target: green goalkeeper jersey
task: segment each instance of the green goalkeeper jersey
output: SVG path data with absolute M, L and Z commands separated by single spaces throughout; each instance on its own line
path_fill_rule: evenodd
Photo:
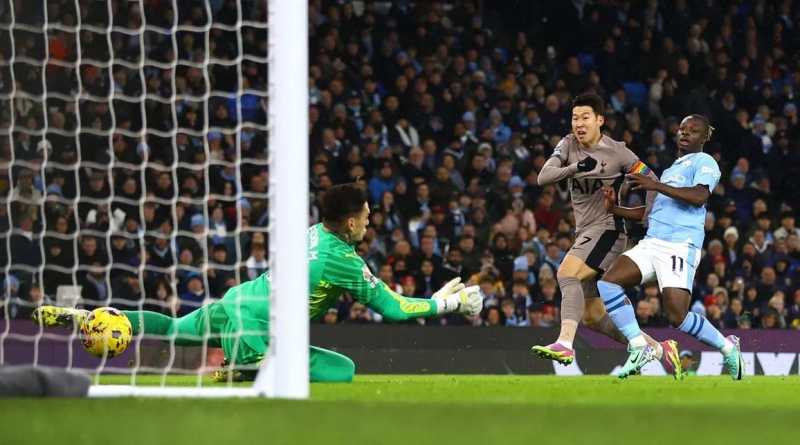
M 364 261 L 356 252 L 353 246 L 347 243 L 335 234 L 329 231 L 321 223 L 311 226 L 308 230 L 309 288 L 309 314 L 311 319 L 318 319 L 330 308 L 336 305 L 342 295 L 347 292 L 354 298 L 389 319 L 399 321 L 413 318 L 437 315 L 437 304 L 435 300 L 412 298 L 405 297 L 393 291 L 384 283 L 374 276 Z M 240 327 L 246 330 L 263 330 L 267 325 L 269 318 L 270 276 L 268 271 L 256 279 L 231 288 L 220 302 L 229 319 L 241 322 Z

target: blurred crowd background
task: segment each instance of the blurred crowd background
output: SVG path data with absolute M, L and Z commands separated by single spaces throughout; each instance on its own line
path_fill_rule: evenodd
M 567 184 L 538 187 L 537 174 L 559 140 L 570 131 L 570 99 L 582 92 L 596 92 L 607 100 L 605 134 L 624 143 L 659 175 L 676 158 L 675 133 L 681 118 L 694 112 L 708 116 L 717 131 L 704 149 L 716 158 L 724 175 L 709 201 L 704 253 L 696 275 L 692 307 L 720 328 L 800 329 L 800 229 L 795 225 L 800 203 L 800 132 L 797 95 L 800 91 L 800 7 L 795 1 L 513 1 L 309 1 L 310 223 L 318 222 L 318 198 L 332 184 L 361 181 L 369 192 L 372 215 L 367 237 L 356 247 L 378 277 L 405 296 L 428 297 L 454 275 L 481 285 L 486 297 L 484 314 L 472 320 L 454 316 L 412 323 L 432 325 L 518 326 L 546 327 L 559 324 L 560 293 L 554 275 L 575 234 Z M 267 268 L 266 49 L 263 2 L 242 1 L 243 31 L 233 32 L 238 16 L 237 1 L 212 1 L 206 5 L 152 0 L 141 11 L 137 2 L 86 2 L 48 1 L 48 33 L 39 32 L 45 16 L 30 5 L 15 1 L 17 22 L 30 24 L 31 29 L 8 31 L 7 11 L 0 37 L 0 156 L 2 160 L 0 223 L 7 248 L 1 250 L 7 316 L 22 316 L 33 305 L 56 298 L 58 286 L 78 284 L 86 301 L 101 303 L 109 299 L 180 315 L 208 298 L 219 298 L 229 286 L 256 276 Z M 641 326 L 666 326 L 655 285 L 630 291 Z M 380 316 L 346 296 L 320 323 L 381 323 Z M 642 225 L 628 226 L 633 243 L 644 234 Z M 119 30 L 105 35 L 110 16 Z M 642 198 L 632 193 L 625 201 L 634 206 Z M 169 32 L 174 17 L 183 30 Z M 134 33 L 144 22 L 153 30 Z

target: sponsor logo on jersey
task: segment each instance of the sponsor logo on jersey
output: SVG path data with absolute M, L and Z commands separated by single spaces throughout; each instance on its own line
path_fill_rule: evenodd
M 318 260 L 318 252 L 317 250 L 319 242 L 319 233 L 316 226 L 313 226 L 309 228 L 307 233 L 308 237 L 308 261 Z
M 678 174 L 673 174 L 662 180 L 662 182 L 666 183 L 667 184 L 673 183 L 678 184 L 682 184 L 686 181 L 686 177 L 682 175 Z
M 376 287 L 378 283 L 378 279 L 373 275 L 367 265 L 365 264 L 362 269 L 362 273 L 363 277 L 364 280 L 369 283 L 370 288 L 374 288 Z
M 570 183 L 570 187 L 573 193 L 576 193 L 592 195 L 601 189 L 603 185 L 603 181 L 598 178 L 587 178 L 572 178 Z

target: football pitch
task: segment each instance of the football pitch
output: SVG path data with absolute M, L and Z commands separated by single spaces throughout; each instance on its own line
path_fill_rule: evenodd
M 311 384 L 311 401 L 251 399 L 49 399 L 0 399 L 0 444 L 218 444 L 435 444 L 584 444 L 728 444 L 743 443 L 758 444 L 797 443 L 800 421 L 800 377 L 750 377 L 738 383 L 724 377 L 689 377 L 680 383 L 664 377 L 635 377 L 623 382 L 611 376 L 558 377 L 554 376 L 410 375 L 362 375 L 351 384 Z M 196 385 L 196 377 L 169 377 L 171 385 Z M 102 384 L 125 384 L 131 380 L 127 377 L 102 377 Z M 159 384 L 159 377 L 139 376 L 139 384 Z

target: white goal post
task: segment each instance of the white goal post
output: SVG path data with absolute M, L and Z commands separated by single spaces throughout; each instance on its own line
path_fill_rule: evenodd
M 268 114 L 270 179 L 270 269 L 272 276 L 272 290 L 270 298 L 270 341 L 269 354 L 257 377 L 254 387 L 269 396 L 288 398 L 307 398 L 309 394 L 309 315 L 308 302 L 309 288 L 306 238 L 309 207 L 308 202 L 308 21 L 307 2 L 294 0 L 271 0 L 269 4 L 269 110 Z

